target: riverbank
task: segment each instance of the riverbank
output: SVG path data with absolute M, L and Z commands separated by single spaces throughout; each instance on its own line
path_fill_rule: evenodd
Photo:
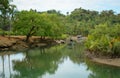
M 93 54 L 89 53 L 91 52 L 86 52 L 85 55 L 87 58 L 94 62 L 107 65 L 113 66 L 120 67 L 120 58 L 112 58 L 105 56 L 107 57 L 103 56 L 97 56 Z
M 10 37 L 6 36 L 2 37 L 4 36 L 0 36 L 0 50 L 2 53 L 3 54 L 7 52 L 2 52 L 2 51 L 17 50 L 17 51 L 31 48 L 38 47 L 45 47 L 50 45 L 54 45 L 59 44 L 57 42 L 51 39 L 47 38 L 43 40 L 44 39 L 42 39 L 38 36 L 33 36 L 31 37 L 29 42 L 25 42 L 25 38 L 27 37 L 23 36 L 12 36 Z M 116 58 L 104 57 L 98 57 L 93 54 L 89 53 L 91 52 L 87 52 L 85 53 L 86 57 L 87 57 L 94 62 L 95 62 L 99 63 L 113 66 L 117 66 L 120 67 L 120 58 Z M 77 40 L 77 37 L 73 37 L 72 39 Z M 11 53 L 10 51 L 9 53 Z
M 57 44 L 56 41 L 53 40 L 48 38 L 44 39 L 42 39 L 38 36 L 32 36 L 29 41 L 30 42 L 25 42 L 25 38 L 27 37 L 23 36 L 10 36 L 12 37 L 4 36 L 0 36 L 0 51 L 11 50 L 20 50 L 32 48 L 37 47 L 43 47 L 51 45 L 53 45 Z
M 114 66 L 120 67 L 120 58 L 111 58 L 113 59 L 107 58 L 108 59 L 102 58 L 93 58 L 92 61 L 103 64 Z

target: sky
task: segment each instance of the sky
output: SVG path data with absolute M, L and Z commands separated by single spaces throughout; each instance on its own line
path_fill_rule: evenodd
M 61 12 L 61 13 L 66 14 L 66 12 L 70 12 L 77 8 L 81 8 L 80 7 L 84 9 L 95 10 L 101 12 L 103 10 L 112 10 L 116 12 L 114 13 L 120 13 L 120 0 L 12 0 L 14 1 L 10 4 L 14 4 L 18 7 L 16 8 L 21 11 L 21 10 L 25 10 L 36 9 L 38 11 L 45 11 L 54 9 Z

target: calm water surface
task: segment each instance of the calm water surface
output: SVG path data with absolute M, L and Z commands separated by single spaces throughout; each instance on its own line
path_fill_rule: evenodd
M 48 48 L 39 48 L 28 50 L 22 52 L 18 52 L 13 54 L 0 55 L 0 78 L 120 78 L 120 68 L 116 67 L 108 66 L 94 63 L 84 58 L 83 54 L 84 50 L 84 46 L 79 45 L 81 44 L 77 44 L 75 45 L 70 46 L 66 45 L 60 45 Z

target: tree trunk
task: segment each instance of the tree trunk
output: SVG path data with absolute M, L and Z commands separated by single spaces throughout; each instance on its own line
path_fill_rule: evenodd
M 31 35 L 29 34 L 26 36 L 26 40 L 24 41 L 29 42 L 29 39 Z
M 32 26 L 32 27 L 26 36 L 26 40 L 24 41 L 29 42 L 29 39 L 32 35 L 33 34 L 35 33 L 33 31 L 35 28 L 35 26 Z M 33 33 L 32 33 L 32 32 L 33 32 Z

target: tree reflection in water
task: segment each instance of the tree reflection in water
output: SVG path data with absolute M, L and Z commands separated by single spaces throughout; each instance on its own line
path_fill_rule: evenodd
M 25 58 L 23 61 L 14 61 L 14 68 L 15 70 L 20 72 L 20 75 L 17 75 L 14 77 L 19 78 L 25 78 L 23 77 L 28 78 L 36 78 L 41 76 L 47 73 L 52 74 L 54 74 L 58 67 L 58 64 L 62 62 L 62 59 L 60 59 L 62 55 L 61 54 L 60 52 L 56 52 L 58 51 L 57 48 L 54 47 L 50 49 L 42 49 L 38 50 L 38 49 L 31 50 L 27 52 L 25 52 L 26 57 Z M 46 52 L 43 52 L 44 51 Z
M 26 52 L 25 51 L 25 56 L 26 56 L 24 60 L 22 61 L 14 61 L 14 69 L 19 72 L 21 73 L 17 75 L 14 76 L 18 78 L 24 77 L 22 78 L 26 77 L 24 78 L 33 78 L 42 77 L 42 75 L 45 75 L 47 73 L 51 74 L 55 74 L 55 71 L 57 71 L 58 65 L 64 61 L 64 57 L 65 58 L 69 57 L 74 63 L 81 64 L 79 63 L 84 62 L 82 61 L 84 60 L 79 58 L 82 57 L 83 59 L 83 57 L 79 55 L 81 55 L 81 52 L 79 51 L 83 50 L 77 47 L 71 48 L 73 49 L 66 48 L 66 45 L 62 45 L 58 46 L 52 47 L 48 49 L 48 47 L 46 50 L 46 48 L 30 50 Z

